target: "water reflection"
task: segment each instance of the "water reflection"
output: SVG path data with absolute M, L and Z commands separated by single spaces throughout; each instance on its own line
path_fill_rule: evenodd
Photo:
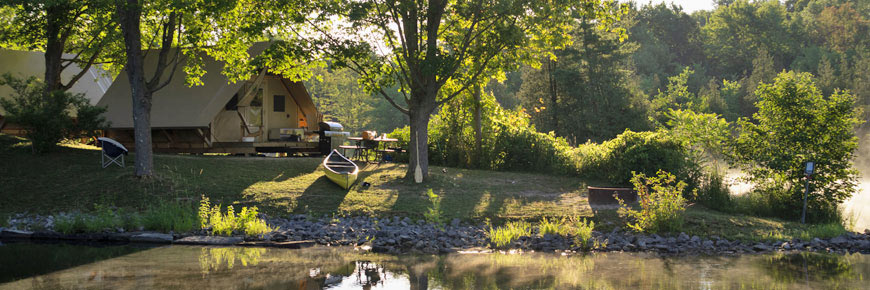
M 232 270 L 237 260 L 244 266 L 253 265 L 258 265 L 261 256 L 267 251 L 263 248 L 220 247 L 203 247 L 200 252 L 199 259 L 200 266 L 203 277 L 211 272 L 216 272 L 224 270 Z
M 549 254 L 504 255 L 500 254 L 458 254 L 435 256 L 413 255 L 396 256 L 359 252 L 344 248 L 315 248 L 300 250 L 169 246 L 137 252 L 46 274 L 36 274 L 31 277 L 0 285 L 0 289 L 40 288 L 51 289 L 69 288 L 90 289 L 96 288 L 129 289 L 155 288 L 260 289 L 557 289 L 694 288 L 707 289 L 734 288 L 759 289 L 782 288 L 856 289 L 865 287 L 864 276 L 870 273 L 870 255 L 779 254 L 731 257 L 677 257 L 663 258 L 649 255 L 613 253 L 582 256 L 564 256 Z

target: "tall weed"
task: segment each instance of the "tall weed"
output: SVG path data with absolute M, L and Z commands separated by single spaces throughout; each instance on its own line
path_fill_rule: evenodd
M 427 192 L 428 199 L 432 205 L 428 209 L 428 210 L 424 215 L 425 220 L 430 223 L 436 224 L 442 227 L 445 222 L 441 208 L 441 203 L 442 197 L 441 197 L 434 193 L 432 189 L 429 189 Z
M 531 235 L 531 226 L 528 222 L 522 221 L 517 221 L 515 222 L 508 222 L 503 226 L 495 228 L 491 227 L 487 233 L 490 240 L 490 246 L 497 248 L 503 248 L 520 237 Z
M 238 216 L 237 216 L 233 206 L 228 206 L 225 214 L 221 212 L 221 205 L 216 205 L 212 206 L 208 198 L 203 196 L 200 204 L 198 216 L 200 217 L 200 225 L 202 229 L 210 229 L 213 235 L 219 235 L 230 236 L 236 233 L 243 233 L 250 236 L 261 235 L 275 230 L 278 228 L 272 228 L 263 220 L 257 217 L 258 213 L 257 207 L 243 207 Z
M 583 249 L 588 250 L 592 248 L 592 243 L 591 245 L 592 237 L 592 233 L 594 229 L 595 225 L 594 221 L 587 221 L 584 217 L 582 220 L 578 220 L 575 222 L 574 239 L 574 245 Z
M 622 200 L 618 199 L 620 206 L 619 215 L 630 220 L 626 226 L 637 231 L 653 233 L 660 232 L 674 232 L 680 230 L 684 221 L 684 217 L 687 201 L 683 194 L 687 184 L 682 181 L 677 182 L 676 177 L 672 174 L 659 170 L 656 177 L 648 177 L 641 173 L 634 174 L 631 180 L 639 200 L 640 210 L 633 209 Z
M 559 219 L 555 219 L 551 221 L 550 219 L 545 217 L 538 226 L 539 232 L 541 236 L 548 234 L 554 235 L 567 236 L 569 229 L 565 218 Z

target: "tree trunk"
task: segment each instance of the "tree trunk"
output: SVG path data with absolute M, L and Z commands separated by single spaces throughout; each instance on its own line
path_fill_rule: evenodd
M 127 61 L 126 70 L 130 82 L 132 95 L 132 106 L 136 157 L 135 158 L 135 174 L 139 177 L 150 177 L 153 172 L 153 163 L 152 140 L 150 125 L 151 93 L 146 84 L 144 73 L 144 61 L 142 55 L 140 25 L 141 8 L 136 0 L 117 0 L 116 5 L 116 16 L 121 27 L 125 42 Z
M 479 167 L 481 165 L 482 145 L 482 119 L 481 112 L 482 108 L 481 93 L 481 89 L 479 84 L 475 84 L 473 88 L 473 93 L 475 101 L 474 116 L 474 122 L 475 142 L 474 146 L 475 151 L 474 158 L 473 162 L 475 167 Z
M 44 76 L 45 88 L 46 93 L 61 89 L 62 85 L 61 80 L 61 75 L 62 69 L 61 60 L 64 48 L 65 39 L 61 34 L 60 16 L 68 12 L 58 5 L 49 5 L 46 9 L 46 42 L 44 58 L 45 62 L 45 72 Z
M 550 108 L 551 121 L 552 125 L 551 130 L 557 132 L 557 133 L 562 130 L 557 130 L 559 125 L 558 124 L 558 116 L 557 103 L 558 99 L 556 89 L 557 88 L 554 73 L 555 68 L 556 64 L 554 60 L 548 60 L 548 88 L 550 96 L 551 101 Z

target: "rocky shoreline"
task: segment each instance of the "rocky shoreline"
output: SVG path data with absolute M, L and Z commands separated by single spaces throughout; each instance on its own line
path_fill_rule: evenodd
M 488 226 L 481 224 L 462 224 L 458 219 L 442 226 L 399 217 L 387 218 L 356 217 L 348 218 L 310 218 L 304 215 L 298 215 L 288 218 L 267 219 L 269 224 L 279 229 L 260 237 L 222 237 L 210 236 L 204 231 L 188 233 L 167 233 L 110 231 L 86 234 L 63 234 L 55 232 L 50 228 L 32 231 L 22 230 L 31 228 L 26 221 L 12 219 L 11 228 L 0 228 L 0 240 L 45 240 L 120 243 L 146 243 L 301 248 L 314 245 L 333 246 L 350 246 L 375 252 L 395 254 L 408 253 L 440 254 L 458 252 L 523 251 L 550 252 L 649 252 L 664 255 L 728 255 L 779 252 L 806 251 L 832 253 L 857 253 L 870 254 L 870 229 L 864 233 L 851 233 L 829 239 L 795 240 L 762 242 L 736 241 L 714 236 L 705 238 L 680 233 L 676 235 L 648 235 L 616 230 L 605 233 L 594 231 L 590 245 L 594 245 L 590 250 L 575 246 L 570 237 L 535 234 L 517 239 L 505 248 L 495 249 L 489 247 Z M 52 219 L 44 217 L 27 219 L 36 223 Z

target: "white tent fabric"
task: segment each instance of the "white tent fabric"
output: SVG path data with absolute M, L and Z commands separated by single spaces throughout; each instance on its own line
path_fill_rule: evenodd
M 0 49 L 0 74 L 9 73 L 16 77 L 21 78 L 38 77 L 41 81 L 44 77 L 45 69 L 45 64 L 44 53 L 32 51 L 20 51 Z M 84 94 L 91 104 L 97 104 L 112 83 L 112 78 L 105 71 L 100 69 L 96 66 L 92 66 L 86 74 L 73 85 L 69 92 Z M 66 83 L 76 74 L 81 72 L 81 68 L 75 64 L 71 64 L 68 68 L 64 70 L 61 76 L 63 82 Z M 0 86 L 0 98 L 9 98 L 15 92 L 8 86 Z M 0 116 L 5 112 L 0 107 Z M 66 55 L 65 57 L 73 57 L 73 55 Z
M 155 92 L 152 99 L 151 122 L 152 128 L 201 128 L 208 127 L 218 113 L 241 87 L 245 82 L 230 83 L 227 77 L 222 74 L 224 64 L 206 55 L 203 59 L 205 74 L 201 79 L 203 86 L 189 87 L 186 83 L 183 63 L 179 65 L 173 78 L 167 86 Z M 125 69 L 118 76 L 101 100 L 98 105 L 107 106 L 106 119 L 111 122 L 111 127 L 122 129 L 133 128 L 131 88 Z M 156 66 L 157 58 L 159 54 L 155 52 L 147 55 L 145 62 L 145 75 L 151 75 Z M 267 47 L 268 43 L 258 43 L 248 52 L 252 54 L 259 54 Z

